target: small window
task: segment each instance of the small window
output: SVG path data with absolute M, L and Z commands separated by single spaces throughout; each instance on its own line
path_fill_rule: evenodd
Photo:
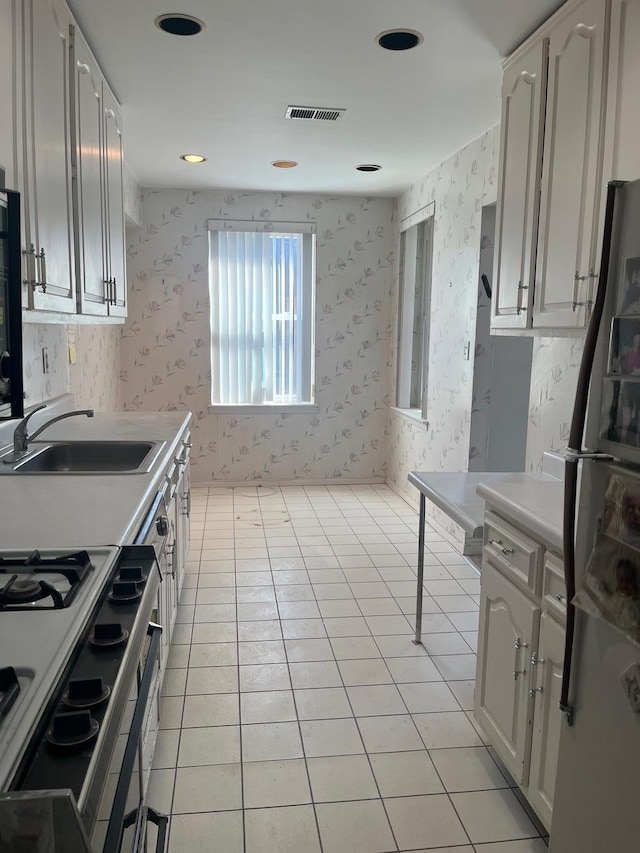
M 209 274 L 211 306 L 211 381 L 213 406 L 260 406 L 293 407 L 313 404 L 314 392 L 315 235 L 307 226 L 283 223 L 269 223 L 270 230 L 249 230 L 253 222 L 232 223 L 210 221 L 210 251 Z
M 397 396 L 397 408 L 414 410 L 426 419 L 430 306 L 433 216 L 414 225 L 402 232 L 401 237 L 400 301 L 399 310 Z

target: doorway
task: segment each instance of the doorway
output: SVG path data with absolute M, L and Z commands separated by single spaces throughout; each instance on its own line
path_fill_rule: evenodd
M 483 282 L 484 275 L 490 288 L 492 278 L 496 207 L 493 203 L 482 208 L 475 351 L 474 355 L 473 394 L 468 471 L 477 472 L 489 471 L 496 472 L 524 471 L 525 462 L 533 341 L 532 337 L 492 335 L 490 331 L 491 300 Z

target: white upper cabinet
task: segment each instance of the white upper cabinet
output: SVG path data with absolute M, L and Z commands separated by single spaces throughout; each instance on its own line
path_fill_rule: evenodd
M 90 322 L 121 322 L 126 315 L 126 285 L 123 190 L 123 148 L 121 111 L 91 51 L 63 0 L 25 0 L 17 4 L 17 42 L 14 46 L 17 169 L 18 184 L 23 196 L 23 276 L 26 312 L 23 319 L 45 320 L 40 311 L 45 311 L 47 322 L 81 322 L 80 315 Z
M 498 183 L 498 196 L 491 326 L 495 328 L 526 328 L 530 322 L 535 266 L 536 237 L 542 152 L 547 66 L 548 42 L 546 38 L 533 46 L 507 68 L 503 80 L 500 159 Z
M 640 86 L 640 55 L 638 48 L 640 37 L 640 0 L 613 0 L 611 16 L 610 67 L 608 83 L 605 158 L 606 179 L 633 180 L 640 177 L 640 112 L 638 108 L 638 93 Z
M 122 120 L 120 107 L 106 84 L 103 84 L 104 138 L 104 167 L 106 198 L 107 226 L 106 255 L 107 259 L 108 301 L 110 316 L 127 316 L 126 291 L 124 197 Z
M 29 306 L 36 309 L 68 313 L 76 313 L 73 213 L 71 172 L 70 79 L 70 15 L 62 0 L 26 0 L 22 8 L 23 57 L 25 74 L 21 95 L 23 119 L 23 169 L 25 221 L 23 278 L 28 281 Z
M 604 186 L 611 172 L 606 168 L 604 139 L 610 119 L 606 115 L 611 0 L 568 0 L 504 65 L 502 119 L 491 329 L 534 330 L 553 335 L 554 330 L 583 330 L 588 323 L 597 280 L 601 235 Z M 637 4 L 638 0 L 613 0 L 619 4 Z
M 75 132 L 76 215 L 78 243 L 77 247 L 78 271 L 77 281 L 78 293 L 78 308 L 80 313 L 104 316 L 108 313 L 107 299 L 106 234 L 106 215 L 103 173 L 103 128 L 102 75 L 83 37 L 76 28 L 74 36 L 73 72 L 74 76 Z
M 534 327 L 584 327 L 588 319 L 597 275 L 599 206 L 602 190 L 602 155 L 601 136 L 605 78 L 606 36 L 608 5 L 604 0 L 585 0 L 551 30 L 549 48 L 549 73 L 534 305 Z

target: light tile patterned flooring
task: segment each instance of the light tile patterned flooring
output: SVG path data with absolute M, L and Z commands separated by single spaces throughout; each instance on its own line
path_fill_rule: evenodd
M 385 853 L 392 850 L 461 853 L 546 853 L 546 844 L 474 724 L 472 712 L 480 580 L 476 571 L 430 528 L 426 532 L 424 649 L 411 644 L 417 556 L 417 513 L 385 486 L 287 487 L 194 489 L 191 554 L 161 700 L 161 725 L 150 786 L 150 802 L 171 815 L 169 853 Z

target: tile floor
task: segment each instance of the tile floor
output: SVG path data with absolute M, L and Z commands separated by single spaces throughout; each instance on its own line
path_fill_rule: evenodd
M 547 849 L 539 827 L 529 816 L 474 723 L 472 709 L 480 579 L 476 571 L 431 529 L 426 532 L 424 649 L 411 644 L 417 553 L 417 514 L 386 486 L 255 487 L 194 489 L 191 553 L 161 700 L 161 723 L 150 787 L 150 802 L 171 815 L 169 853 L 378 853 L 427 850 L 438 853 L 543 853 Z

